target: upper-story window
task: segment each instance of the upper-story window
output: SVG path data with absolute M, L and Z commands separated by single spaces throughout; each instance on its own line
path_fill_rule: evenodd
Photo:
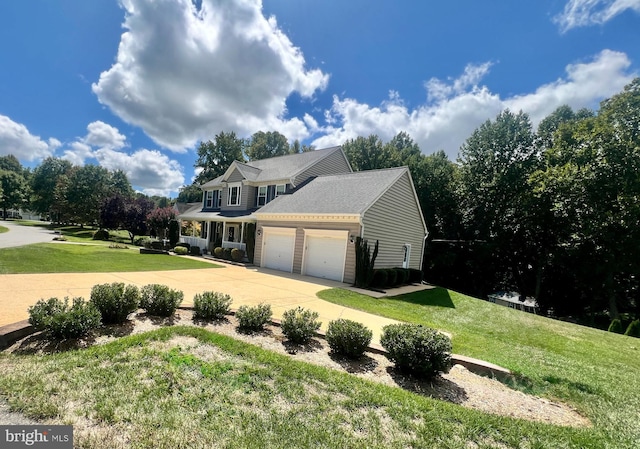
M 258 189 L 257 194 L 257 198 L 256 203 L 258 207 L 265 205 L 267 202 L 267 193 L 268 187 L 266 186 L 259 186 Z
M 228 190 L 227 206 L 237 206 L 241 204 L 241 183 L 236 185 L 229 185 Z
M 214 208 L 212 209 L 220 208 L 222 193 L 222 189 L 218 190 L 206 191 L 205 198 L 205 208 L 209 209 Z
M 275 193 L 275 197 L 277 197 L 285 193 L 286 187 L 286 185 L 284 184 L 279 184 L 277 185 L 276 186 Z

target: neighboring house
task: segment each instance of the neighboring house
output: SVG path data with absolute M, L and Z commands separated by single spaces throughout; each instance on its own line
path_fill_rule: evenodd
M 180 237 L 185 241 L 210 250 L 216 246 L 246 249 L 247 229 L 255 229 L 255 244 L 254 263 L 259 266 L 351 283 L 355 278 L 355 238 L 360 237 L 368 240 L 371 248 L 379 240 L 379 253 L 375 264 L 377 268 L 394 267 L 421 268 L 427 230 L 408 167 L 358 172 L 353 173 L 341 147 L 244 163 L 234 162 L 224 175 L 203 185 L 204 202 L 182 213 L 179 219 L 202 222 L 200 237 Z
M 488 295 L 488 301 L 507 307 L 531 313 L 537 314 L 539 308 L 535 299 L 531 297 L 522 298 L 520 294 L 516 292 L 508 292 L 500 291 Z

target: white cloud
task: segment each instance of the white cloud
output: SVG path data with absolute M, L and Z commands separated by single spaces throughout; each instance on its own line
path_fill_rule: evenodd
M 60 146 L 60 142 L 56 139 L 52 138 L 47 142 L 43 141 L 39 136 L 35 136 L 31 134 L 25 125 L 15 122 L 6 116 L 0 114 L 0 155 L 13 155 L 21 161 L 35 161 L 52 155 L 56 148 Z
M 119 169 L 125 172 L 131 184 L 142 189 L 145 194 L 167 196 L 176 191 L 184 184 L 184 175 L 180 164 L 166 155 L 156 150 L 141 149 L 130 154 L 110 149 L 104 148 L 95 151 L 95 157 L 103 167 L 113 170 Z
M 640 13 L 640 0 L 569 0 L 564 9 L 563 12 L 554 17 L 554 22 L 559 25 L 562 32 L 565 32 L 573 28 L 597 24 L 602 24 L 608 21 L 627 10 L 633 10 Z
M 118 129 L 101 121 L 96 121 L 91 123 L 87 127 L 88 133 L 84 140 L 86 144 L 102 148 L 117 149 L 123 148 L 126 144 L 126 137 L 119 132 Z
M 84 165 L 86 159 L 93 157 L 93 152 L 92 148 L 88 145 L 80 141 L 76 141 L 71 143 L 68 148 L 64 151 L 62 158 L 69 161 L 74 165 L 80 166 Z
M 292 139 L 308 137 L 308 132 L 301 119 L 285 119 L 287 98 L 293 91 L 310 98 L 317 90 L 326 88 L 328 76 L 317 69 L 308 70 L 301 52 L 278 27 L 275 19 L 263 17 L 261 0 L 247 0 L 231 2 L 227 0 L 203 0 L 199 11 L 191 0 L 122 0 L 126 16 L 116 61 L 92 87 L 99 100 L 126 122 L 140 127 L 157 143 L 172 150 L 181 151 L 192 146 L 200 139 L 208 139 L 221 131 L 234 131 L 243 136 L 259 130 L 278 130 Z
M 335 95 L 331 110 L 325 112 L 325 125 L 317 126 L 317 134 L 324 134 L 314 140 L 313 144 L 320 148 L 344 143 L 347 139 L 376 134 L 384 140 L 389 140 L 400 131 L 407 131 L 427 154 L 442 149 L 454 160 L 457 156 L 459 147 L 479 125 L 488 119 L 493 119 L 504 108 L 527 112 L 535 126 L 543 118 L 564 103 L 575 109 L 596 106 L 597 102 L 618 92 L 633 79 L 634 73 L 627 73 L 631 63 L 624 53 L 604 50 L 591 61 L 567 65 L 565 77 L 540 87 L 532 93 L 502 98 L 487 87 L 480 85 L 481 79 L 489 70 L 491 64 L 468 65 L 460 77 L 444 81 L 432 79 L 425 83 L 428 102 L 410 110 L 394 92 L 390 92 L 390 99 L 377 106 L 371 106 L 350 98 L 341 99 Z

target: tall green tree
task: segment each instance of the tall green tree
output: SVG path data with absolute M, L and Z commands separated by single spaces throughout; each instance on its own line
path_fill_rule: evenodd
M 313 145 L 301 144 L 299 140 L 297 138 L 290 146 L 289 153 L 291 154 L 295 154 L 313 151 L 316 149 Z
M 105 168 L 94 165 L 86 165 L 73 170 L 69 178 L 69 182 L 66 192 L 66 200 L 69 208 L 68 212 L 71 216 L 73 221 L 81 225 L 98 223 L 100 218 L 100 208 L 106 198 L 108 198 L 113 192 L 110 172 Z
M 187 185 L 181 187 L 178 194 L 177 201 L 181 203 L 186 203 L 201 202 L 203 197 L 203 192 L 199 186 L 195 184 Z
M 29 186 L 25 178 L 22 173 L 8 170 L 0 170 L 0 209 L 2 209 L 2 218 L 6 218 L 8 209 L 19 209 L 27 205 L 29 194 Z
M 489 120 L 475 130 L 462 146 L 460 152 L 459 192 L 465 226 L 472 231 L 474 238 L 490 242 L 495 247 L 496 263 L 503 263 L 502 267 L 497 267 L 502 273 L 505 284 L 511 284 L 519 289 L 520 293 L 525 293 L 531 289 L 525 282 L 525 274 L 535 262 L 532 258 L 531 248 L 537 243 L 531 240 L 526 218 L 531 202 L 528 180 L 539 164 L 538 152 L 534 144 L 534 135 L 529 117 L 523 112 L 515 114 L 506 109 L 493 121 Z
M 245 150 L 247 157 L 250 161 L 270 158 L 290 154 L 290 148 L 286 137 L 277 131 L 269 132 L 258 131 L 252 135 L 247 144 Z
M 125 172 L 122 170 L 117 169 L 110 173 L 109 188 L 111 195 L 120 195 L 126 198 L 133 198 L 135 193 L 127 176 Z
M 391 146 L 385 145 L 377 135 L 371 135 L 365 138 L 360 136 L 354 139 L 348 140 L 341 146 L 354 171 L 359 171 L 395 167 L 401 164 L 397 154 Z
M 202 184 L 224 174 L 234 160 L 244 162 L 243 151 L 244 143 L 243 139 L 237 137 L 235 132 L 226 133 L 222 132 L 215 136 L 214 141 L 201 142 L 197 150 L 198 157 L 194 166 L 197 174 L 194 184 Z
M 54 209 L 56 187 L 59 181 L 60 177 L 64 175 L 68 176 L 72 168 L 72 164 L 69 161 L 52 157 L 48 157 L 42 161 L 42 163 L 36 167 L 31 178 L 31 188 L 32 194 L 31 205 L 33 210 L 43 215 L 49 214 L 53 221 L 57 221 Z

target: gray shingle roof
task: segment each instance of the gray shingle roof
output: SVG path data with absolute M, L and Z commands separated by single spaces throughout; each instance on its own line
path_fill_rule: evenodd
M 321 176 L 311 180 L 292 193 L 280 196 L 257 211 L 256 214 L 361 214 L 367 209 L 408 170 L 407 166 L 389 169 L 373 170 L 344 174 Z
M 236 165 L 242 174 L 247 180 L 255 182 L 264 182 L 285 180 L 293 177 L 307 168 L 336 151 L 340 150 L 339 146 L 296 154 L 276 157 L 244 163 L 236 162 Z M 220 186 L 223 177 L 221 176 L 202 185 L 202 188 Z

